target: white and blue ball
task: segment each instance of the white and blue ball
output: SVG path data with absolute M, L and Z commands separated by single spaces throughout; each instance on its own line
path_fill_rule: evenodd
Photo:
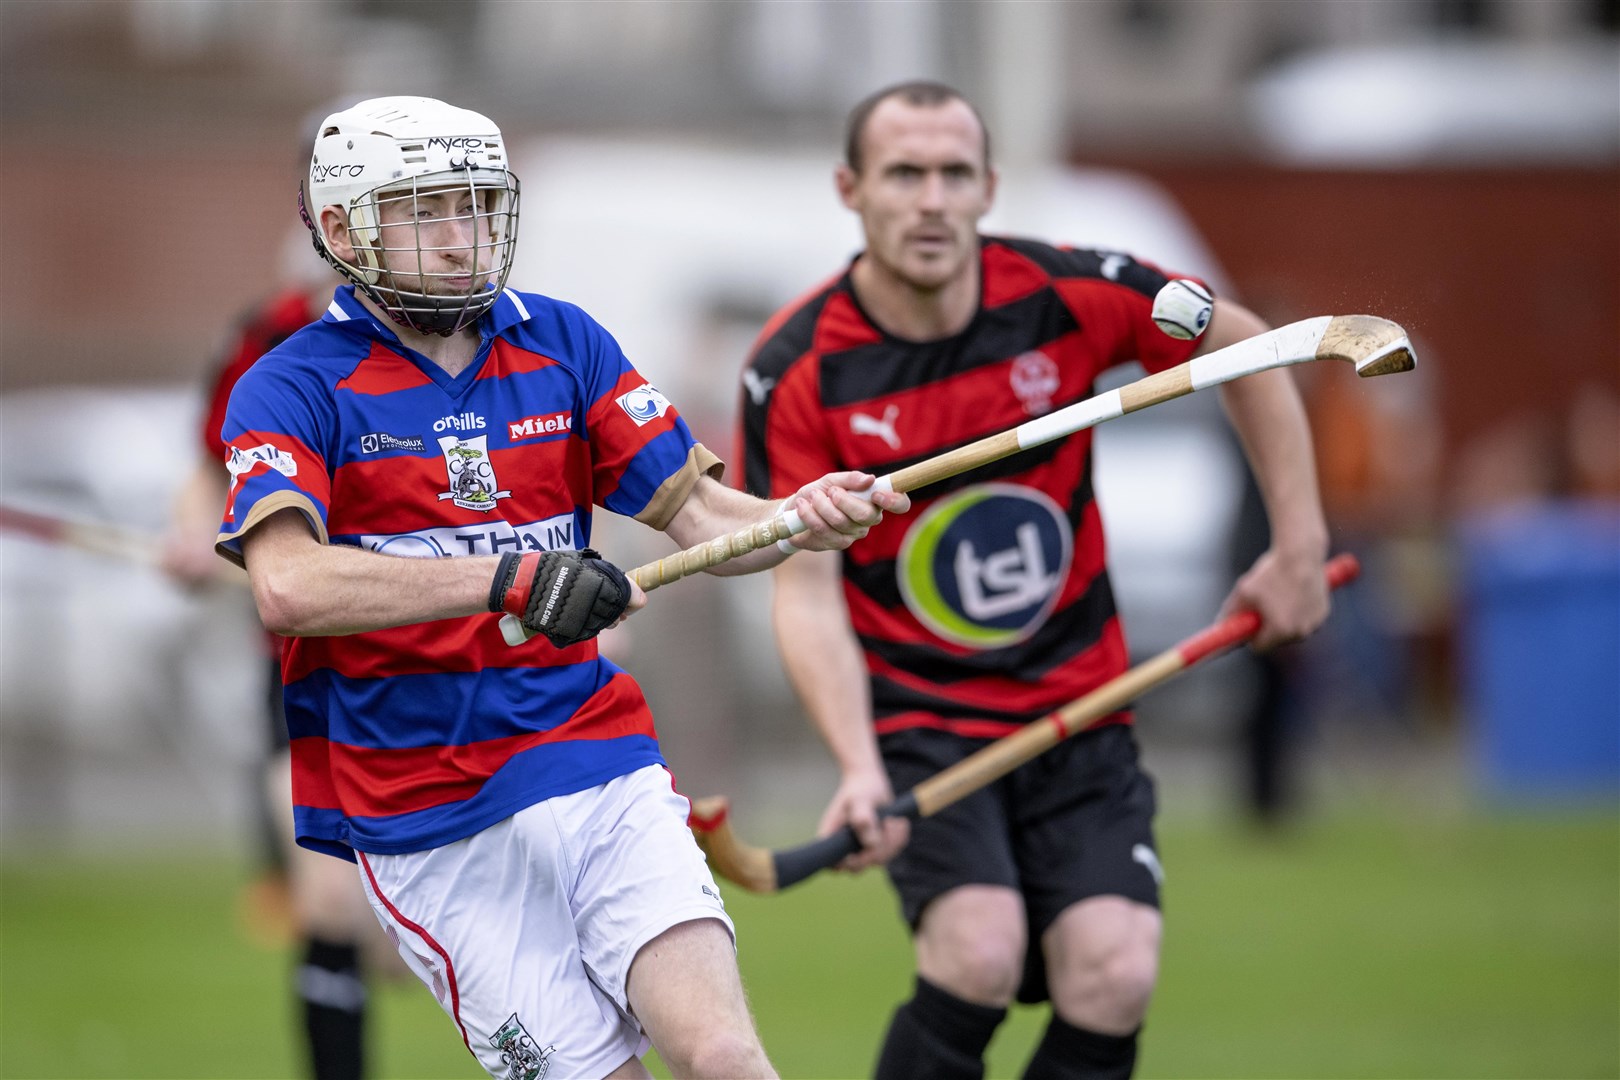
M 1187 279 L 1175 279 L 1166 284 L 1158 293 L 1152 306 L 1152 320 L 1168 336 L 1181 340 L 1190 340 L 1199 337 L 1208 326 L 1213 310 L 1214 298 L 1206 288 L 1197 282 Z

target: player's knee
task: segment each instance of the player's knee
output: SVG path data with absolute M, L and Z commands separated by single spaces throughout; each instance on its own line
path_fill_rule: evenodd
M 1051 973 L 1050 988 L 1053 1004 L 1061 1017 L 1078 1026 L 1111 1033 L 1120 1033 L 1136 1029 L 1145 1017 L 1157 979 L 1158 955 L 1156 941 L 1139 938 L 1120 940 L 1116 945 L 1091 958 L 1091 962 Z
M 937 934 L 918 942 L 918 967 L 920 975 L 956 996 L 977 1004 L 1004 1005 L 1010 1002 L 1021 980 L 1027 939 L 1022 927 L 1011 926 L 979 928 L 977 932 L 965 927 L 956 932 Z

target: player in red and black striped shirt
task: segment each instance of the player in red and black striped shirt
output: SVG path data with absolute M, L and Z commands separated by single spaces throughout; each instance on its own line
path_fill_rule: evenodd
M 916 941 L 917 994 L 895 1013 L 877 1068 L 878 1077 L 981 1077 L 983 1051 L 1011 1000 L 1052 1000 L 1053 1018 L 1027 1076 L 1129 1076 L 1156 971 L 1160 930 L 1153 783 L 1140 768 L 1126 711 L 1109 717 L 993 786 L 912 825 L 876 822 L 874 807 L 1002 735 L 1124 672 L 1128 652 L 1107 576 L 1103 532 L 1090 481 L 1091 435 L 1084 431 L 913 493 L 913 513 L 890 517 L 845 553 L 798 555 L 778 568 L 774 620 L 790 677 L 841 768 L 842 781 L 821 823 L 823 833 L 850 823 L 866 845 L 848 869 L 886 860 Z M 834 468 L 883 475 L 1090 396 L 1103 370 L 1134 359 L 1155 372 L 1266 329 L 1253 313 L 1222 299 L 1201 342 L 1170 339 L 1149 318 L 1165 272 L 1121 253 L 1073 249 L 977 233 L 995 190 L 986 132 L 975 110 L 951 88 L 915 82 L 874 94 L 853 111 L 839 195 L 862 220 L 867 246 L 844 273 L 773 318 L 744 372 L 743 452 L 749 489 L 775 498 Z M 1326 542 L 1303 411 L 1288 374 L 1277 370 L 1223 386 L 1223 398 L 1265 493 L 1274 541 L 1227 601 L 1259 610 L 1266 646 L 1309 633 L 1329 610 L 1322 576 Z

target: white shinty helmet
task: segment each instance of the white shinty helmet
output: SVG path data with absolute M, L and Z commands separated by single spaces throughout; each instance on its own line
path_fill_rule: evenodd
M 300 208 L 320 253 L 398 323 L 423 333 L 452 334 L 475 322 L 494 303 L 510 272 L 517 234 L 519 185 L 508 164 L 501 132 L 488 117 L 431 98 L 399 96 L 370 99 L 326 117 L 316 137 L 308 177 L 308 206 Z M 385 229 L 380 227 L 385 205 L 452 191 L 467 191 L 471 197 L 471 211 L 445 220 L 419 220 L 412 206 Z M 355 262 L 342 261 L 329 247 L 318 222 L 321 208 L 337 205 L 347 213 Z M 445 260 L 461 259 L 462 266 L 422 268 L 424 253 L 445 253 Z M 441 281 L 466 275 L 473 270 L 467 287 L 440 288 Z

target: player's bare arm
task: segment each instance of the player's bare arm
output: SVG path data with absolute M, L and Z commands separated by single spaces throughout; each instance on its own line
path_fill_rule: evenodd
M 817 828 L 820 836 L 830 835 L 848 823 L 860 838 L 863 850 L 840 863 L 842 869 L 853 871 L 892 859 L 909 837 L 909 821 L 892 818 L 880 823 L 875 808 L 892 800 L 894 794 L 879 753 L 872 726 L 870 692 L 864 662 L 844 602 L 838 556 L 829 552 L 800 554 L 776 569 L 772 617 L 780 654 L 795 691 L 840 769 L 840 783 Z
M 485 612 L 498 558 L 411 559 L 383 555 L 348 546 L 321 544 L 300 511 L 286 508 L 266 518 L 242 538 L 242 550 L 261 620 L 268 630 L 287 637 L 341 635 Z
M 790 541 L 792 545 L 806 551 L 842 550 L 864 536 L 887 512 L 904 513 L 911 507 L 908 495 L 882 491 L 863 496 L 876 479 L 867 473 L 837 471 L 804 486 L 785 505 L 762 500 L 728 487 L 707 476 L 701 477 L 663 530 L 684 549 L 769 519 L 788 506 L 797 510 L 807 528 Z M 760 571 L 782 563 L 787 554 L 772 545 L 710 567 L 706 571 L 723 577 Z
M 1264 620 L 1254 646 L 1262 650 L 1307 636 L 1327 618 L 1330 603 L 1323 570 L 1328 548 L 1328 534 L 1320 503 L 1310 431 L 1302 401 L 1289 371 L 1276 368 L 1227 383 L 1220 388 L 1223 407 L 1239 436 L 1262 493 L 1271 529 L 1271 545 L 1234 587 L 1221 613 L 1252 607 Z M 1213 351 L 1268 330 L 1263 320 L 1242 306 L 1225 299 L 1216 301 L 1214 317 L 1198 352 Z
M 544 634 L 559 648 L 587 640 L 645 606 L 646 595 L 613 566 L 590 552 L 534 552 L 508 557 L 400 558 L 317 541 L 300 512 L 288 509 L 272 515 L 245 535 L 241 545 L 261 620 L 269 631 L 286 636 L 335 636 L 502 610 L 518 616 L 532 632 Z

